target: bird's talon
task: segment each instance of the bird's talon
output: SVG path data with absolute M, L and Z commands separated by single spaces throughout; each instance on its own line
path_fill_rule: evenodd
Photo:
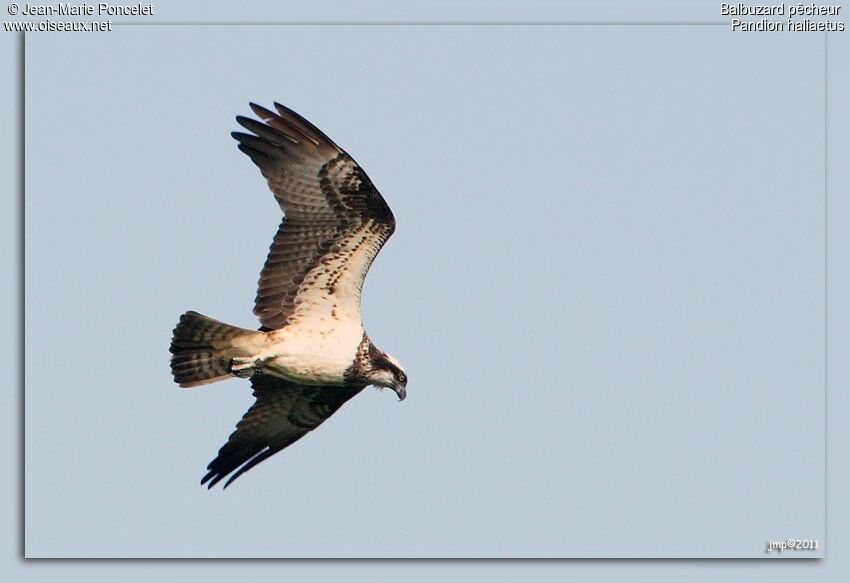
M 236 357 L 230 360 L 230 372 L 237 377 L 242 378 L 249 378 L 255 374 L 259 369 L 257 362 L 253 358 L 245 357 Z

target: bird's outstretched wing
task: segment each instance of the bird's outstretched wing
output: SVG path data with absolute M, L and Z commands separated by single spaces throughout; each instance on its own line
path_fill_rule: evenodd
M 347 401 L 361 391 L 363 387 L 327 387 L 299 385 L 264 374 L 252 376 L 252 385 L 256 401 L 237 424 L 236 429 L 219 451 L 217 456 L 208 466 L 208 472 L 200 482 L 210 488 L 233 472 L 225 484 L 225 488 L 234 480 L 264 460 L 290 445 L 317 427 L 333 414 Z
M 286 107 L 275 103 L 276 113 L 252 103 L 251 109 L 263 122 L 238 115 L 237 122 L 253 134 L 233 132 L 239 147 L 261 170 L 285 215 L 271 246 L 269 254 L 260 276 L 254 311 L 264 328 L 275 329 L 305 319 L 312 319 L 360 322 L 360 299 L 363 282 L 373 260 L 394 229 L 395 221 L 392 212 L 367 175 L 351 157 L 308 121 Z

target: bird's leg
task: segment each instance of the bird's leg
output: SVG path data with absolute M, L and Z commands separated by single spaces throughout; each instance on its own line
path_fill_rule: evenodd
M 233 357 L 230 362 L 230 373 L 240 378 L 249 378 L 262 369 L 262 360 L 256 357 Z
M 265 372 L 266 364 L 272 361 L 280 355 L 273 347 L 263 346 L 260 347 L 254 346 L 245 348 L 240 354 L 250 354 L 250 356 L 232 356 L 230 360 L 229 367 L 230 373 L 240 378 L 249 378 L 256 374 Z M 267 339 L 264 333 L 263 338 Z

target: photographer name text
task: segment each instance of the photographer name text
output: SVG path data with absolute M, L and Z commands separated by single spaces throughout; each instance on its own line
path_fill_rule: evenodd
M 99 17 L 114 16 L 152 16 L 154 12 L 153 4 L 146 4 L 120 5 L 101 2 L 96 4 L 84 3 L 80 4 L 68 3 L 46 4 L 25 4 L 20 7 L 19 14 L 25 16 L 95 16 Z

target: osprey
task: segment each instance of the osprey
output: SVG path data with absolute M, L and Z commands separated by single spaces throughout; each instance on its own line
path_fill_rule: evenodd
M 397 360 L 376 348 L 364 331 L 360 310 L 361 291 L 367 271 L 381 248 L 394 231 L 395 221 L 391 210 L 360 166 L 328 137 L 295 112 L 275 102 L 276 113 L 255 104 L 249 106 L 263 122 L 241 116 L 235 120 L 251 133 L 232 132 L 238 146 L 260 169 L 284 214 L 260 276 L 254 310 L 262 326 L 256 331 L 232 326 L 192 311 L 183 314 L 174 330 L 170 347 L 172 378 L 182 387 L 195 387 L 233 377 L 250 378 L 255 400 L 209 467 L 201 483 L 211 487 L 233 472 L 224 487 L 245 472 L 313 430 L 368 385 L 391 388 L 402 401 L 406 395 L 407 376 Z

